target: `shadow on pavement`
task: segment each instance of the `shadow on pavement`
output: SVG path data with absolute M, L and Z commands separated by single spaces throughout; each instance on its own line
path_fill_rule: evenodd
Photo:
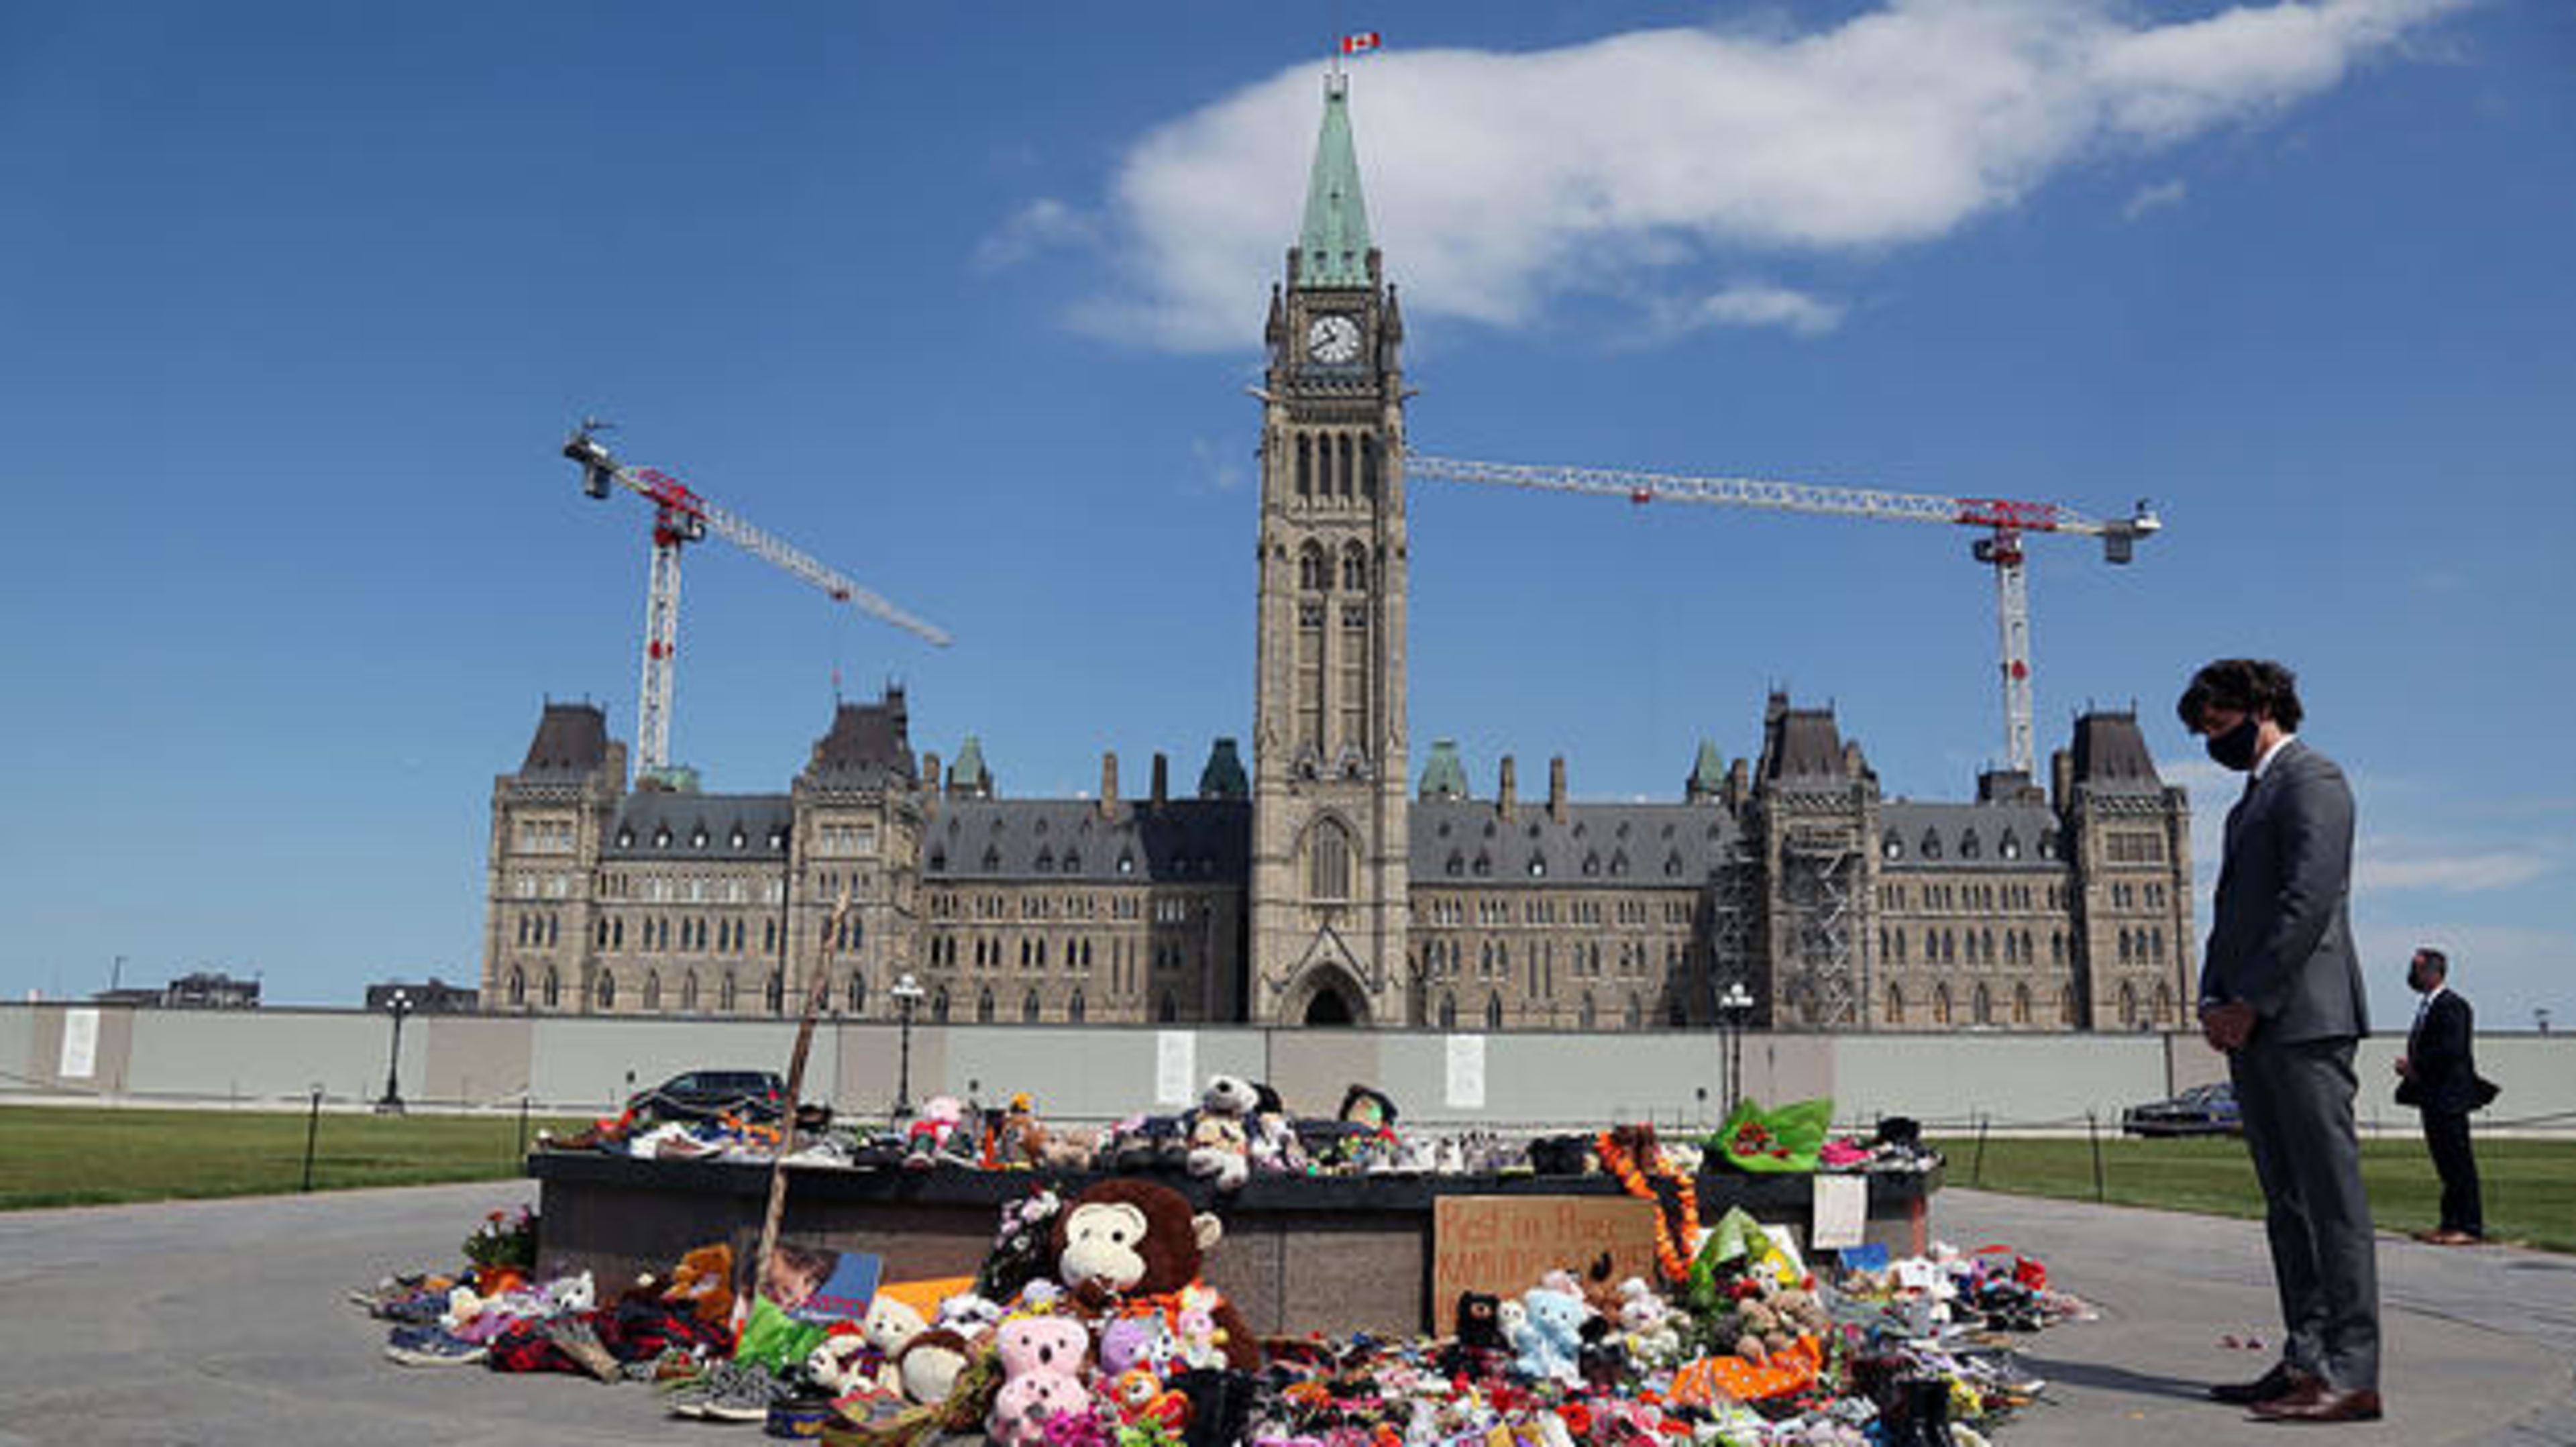
M 2060 1385 L 2145 1396 L 2186 1400 L 2197 1403 L 2207 1402 L 2208 1382 L 2142 1372 L 2105 1364 L 2051 1359 L 2025 1352 L 2018 1354 L 2020 1366 L 2054 1386 Z

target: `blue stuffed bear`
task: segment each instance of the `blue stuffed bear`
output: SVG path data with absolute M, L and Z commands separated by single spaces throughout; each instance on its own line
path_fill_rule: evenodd
M 1539 1286 L 1524 1293 L 1522 1300 L 1525 1316 L 1514 1336 L 1516 1370 L 1530 1378 L 1575 1382 L 1579 1377 L 1580 1329 L 1590 1310 L 1581 1299 L 1567 1293 Z

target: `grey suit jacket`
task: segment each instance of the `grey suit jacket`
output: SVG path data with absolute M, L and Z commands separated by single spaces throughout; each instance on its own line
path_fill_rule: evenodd
M 2278 753 L 2253 790 L 2231 811 L 2200 987 L 2203 1002 L 2244 1001 L 2259 1017 L 2253 1043 L 2286 1043 L 2367 1035 L 2366 991 L 2347 915 L 2354 813 L 2350 789 L 2337 765 L 2295 739 Z

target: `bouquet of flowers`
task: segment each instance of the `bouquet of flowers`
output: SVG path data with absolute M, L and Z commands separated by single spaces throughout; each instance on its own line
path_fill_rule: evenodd
M 538 1217 L 530 1207 L 522 1204 L 515 1213 L 495 1210 L 464 1240 L 463 1249 L 466 1256 L 478 1268 L 494 1269 L 509 1268 L 524 1273 L 533 1269 L 536 1260 Z

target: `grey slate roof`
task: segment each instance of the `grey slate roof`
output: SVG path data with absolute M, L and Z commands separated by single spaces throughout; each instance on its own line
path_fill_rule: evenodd
M 1893 799 L 1881 805 L 1880 867 L 1885 871 L 1936 870 L 2062 869 L 2058 819 L 2046 806 L 2030 804 L 1927 803 Z
M 1252 811 L 1248 800 L 1173 799 L 1158 807 L 1133 801 L 1115 803 L 1104 818 L 1096 801 L 1076 799 L 967 799 L 953 797 L 933 800 L 923 836 L 923 877 L 929 881 L 1048 880 L 1094 883 L 1246 883 Z
M 1771 781 L 1802 780 L 1840 780 L 1846 777 L 1844 750 L 1831 709 L 1781 709 L 1768 721 L 1761 765 L 1762 778 Z
M 1499 885 L 1625 888 L 1696 886 L 1711 877 L 1725 861 L 1738 832 L 1730 815 L 1715 806 L 1681 804 L 1567 803 L 1562 821 L 1552 817 L 1543 803 L 1523 803 L 1507 817 L 1492 802 L 1423 800 L 1410 807 L 1410 866 L 1413 885 Z
M 917 765 L 908 743 L 906 696 L 901 688 L 889 688 L 879 704 L 840 703 L 829 731 L 814 746 L 805 777 L 827 787 L 878 787 L 893 779 L 909 786 L 917 780 Z
M 518 776 L 527 782 L 571 782 L 584 779 L 604 761 L 608 742 L 604 709 L 592 703 L 546 703 Z
M 731 795 L 646 791 L 627 794 L 603 848 L 604 860 L 696 862 L 785 861 L 787 831 L 792 827 L 793 803 L 787 795 Z
M 2134 712 L 2096 712 L 2081 715 L 2076 723 L 2073 745 L 2075 781 L 2099 789 L 2151 792 L 2163 788 Z

